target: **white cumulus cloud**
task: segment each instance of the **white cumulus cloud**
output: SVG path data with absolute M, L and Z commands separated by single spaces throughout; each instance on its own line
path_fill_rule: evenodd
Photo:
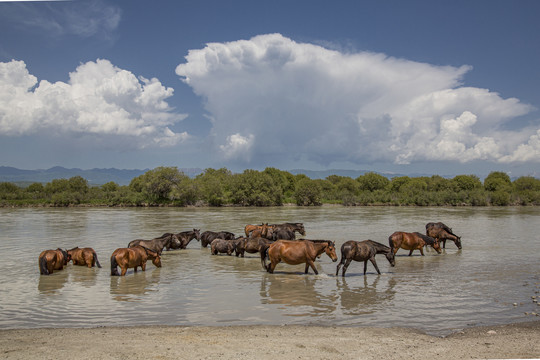
M 24 61 L 13 61 L 0 64 L 0 135 L 9 136 L 30 135 L 45 132 L 63 135 L 70 134 L 110 135 L 121 137 L 135 138 L 139 148 L 153 145 L 164 146 L 174 145 L 188 137 L 186 133 L 176 134 L 169 129 L 171 125 L 183 119 L 185 115 L 174 113 L 165 100 L 173 95 L 173 88 L 164 87 L 157 79 L 138 78 L 132 73 L 115 66 L 107 60 L 99 60 L 82 64 L 71 74 L 69 82 L 61 82 L 51 83 L 45 80 L 40 81 L 28 71 Z
M 531 149 L 538 151 L 538 133 L 533 129 L 526 144 L 522 143 L 523 137 L 500 130 L 503 125 L 514 118 L 531 112 L 533 108 L 514 98 L 503 99 L 499 94 L 485 89 L 463 86 L 463 77 L 472 67 L 439 66 L 390 57 L 383 54 L 368 52 L 346 53 L 307 43 L 299 43 L 279 34 L 269 34 L 225 43 L 209 43 L 204 48 L 189 51 L 184 63 L 178 64 L 176 72 L 205 102 L 205 107 L 213 119 L 212 133 L 219 149 L 230 159 L 254 163 L 261 159 L 287 157 L 312 160 L 324 165 L 342 161 L 357 163 L 388 161 L 405 164 L 419 161 L 446 160 L 464 162 L 487 160 L 500 162 L 540 160 L 524 154 Z M 257 145 L 242 145 L 243 136 L 238 134 L 251 134 Z

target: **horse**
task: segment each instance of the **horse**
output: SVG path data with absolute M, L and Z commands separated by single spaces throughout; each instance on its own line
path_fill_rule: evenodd
M 353 260 L 358 262 L 363 261 L 364 263 L 364 275 L 366 274 L 367 266 L 367 260 L 371 261 L 377 272 L 380 276 L 381 273 L 375 260 L 375 254 L 385 254 L 387 259 L 393 268 L 395 265 L 395 256 L 390 247 L 388 247 L 380 243 L 371 240 L 357 241 L 350 240 L 344 243 L 341 247 L 341 260 L 336 269 L 336 275 L 337 277 L 341 266 L 343 266 L 342 277 L 344 277 L 348 267 Z
M 304 236 L 306 235 L 305 230 L 303 223 L 282 223 L 284 224 L 279 224 L 273 225 L 273 229 L 274 231 L 283 230 L 288 230 L 294 232 L 298 232 L 302 235 Z
M 234 241 L 222 239 L 217 238 L 212 241 L 211 246 L 211 253 L 212 255 L 216 255 L 219 253 L 227 253 L 230 257 L 235 249 L 235 245 Z
M 250 232 L 250 233 L 249 237 L 254 238 L 261 238 L 272 239 L 270 238 L 272 237 L 268 238 L 268 233 L 271 228 L 272 230 L 271 226 L 268 225 L 268 223 L 264 223 L 259 227 Z
M 118 276 L 117 266 L 121 267 L 121 272 L 120 276 L 124 276 L 129 268 L 134 268 L 134 272 L 137 272 L 137 268 L 139 265 L 144 272 L 146 268 L 146 263 L 148 259 L 151 259 L 153 264 L 157 267 L 161 267 L 161 253 L 152 250 L 140 245 L 137 245 L 131 248 L 119 248 L 114 251 L 110 258 L 111 266 L 111 276 Z
M 231 232 L 224 231 L 218 232 L 208 231 L 204 231 L 200 236 L 201 247 L 206 248 L 214 239 L 219 238 L 227 240 L 232 240 L 235 238 L 235 234 Z
M 95 264 L 99 268 L 101 268 L 97 255 L 94 249 L 88 247 L 82 248 L 76 247 L 67 251 L 68 255 L 71 259 L 73 265 L 87 266 L 88 268 L 92 268 Z
M 257 225 L 253 225 L 249 224 L 245 226 L 244 230 L 246 237 L 250 237 L 250 233 L 255 230 L 260 228 L 265 224 Z
M 398 231 L 389 236 L 389 244 L 395 256 L 400 247 L 406 250 L 410 250 L 409 255 L 410 257 L 414 250 L 419 250 L 422 256 L 424 256 L 423 250 L 423 246 L 428 245 L 432 246 L 440 255 L 441 252 L 440 245 L 437 239 L 422 234 L 418 232 L 411 233 Z
M 176 234 L 179 240 L 179 246 L 177 247 L 172 246 L 169 248 L 176 249 L 186 249 L 186 248 L 191 241 L 191 240 L 195 239 L 200 242 L 200 229 L 192 229 L 194 230 L 181 232 Z
M 273 232 L 272 237 L 273 240 L 295 240 L 296 238 L 295 232 L 291 230 L 285 228 L 281 228 L 276 231 Z
M 139 245 L 143 246 L 155 252 L 161 253 L 164 248 L 170 249 L 171 248 L 177 248 L 181 245 L 180 240 L 177 235 L 170 233 L 166 233 L 161 236 L 157 238 L 150 240 L 144 240 L 140 239 L 134 240 L 129 243 L 127 247 L 130 248 Z
M 41 275 L 48 275 L 53 274 L 53 270 L 62 270 L 65 265 L 66 267 L 70 259 L 69 255 L 67 251 L 60 248 L 55 249 L 57 250 L 46 250 L 41 252 L 38 258 L 38 263 Z
M 240 257 L 244 257 L 245 250 L 246 246 L 247 238 L 243 237 L 239 237 L 231 241 L 234 243 L 235 249 L 235 256 L 237 257 L 242 256 Z
M 270 273 L 273 273 L 277 264 L 282 261 L 291 265 L 306 264 L 305 269 L 305 274 L 307 274 L 310 266 L 317 275 L 318 273 L 314 261 L 324 252 L 331 258 L 333 262 L 337 261 L 337 256 L 335 250 L 335 243 L 331 241 L 318 241 L 316 242 L 308 240 L 299 241 L 279 240 L 266 247 L 261 253 L 261 262 L 265 270 Z M 268 253 L 270 264 L 266 265 L 266 257 Z
M 426 224 L 426 235 L 432 237 L 436 239 L 443 244 L 443 249 L 445 249 L 446 240 L 449 239 L 454 242 L 458 249 L 462 249 L 461 241 L 461 237 L 453 233 L 451 228 L 450 228 L 441 222 L 434 223 L 430 222 L 431 223 Z

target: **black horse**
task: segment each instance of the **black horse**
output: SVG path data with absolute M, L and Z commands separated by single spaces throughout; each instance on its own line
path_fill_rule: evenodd
M 218 238 L 226 240 L 234 240 L 235 238 L 235 234 L 231 232 L 224 231 L 218 232 L 209 231 L 205 231 L 200 235 L 201 247 L 202 247 L 206 248 L 209 244 L 210 245 L 213 240 Z
M 181 245 L 180 240 L 177 235 L 170 233 L 166 233 L 161 236 L 157 238 L 150 240 L 144 240 L 140 239 L 134 240 L 129 243 L 127 247 L 131 248 L 138 245 L 141 245 L 155 252 L 161 253 L 164 248 L 170 249 L 171 248 L 177 248 Z
M 179 241 L 179 245 L 172 246 L 169 248 L 174 249 L 186 249 L 186 248 L 191 241 L 191 240 L 195 239 L 198 241 L 200 241 L 201 234 L 199 229 L 194 229 L 190 231 L 186 231 L 175 234 L 178 237 Z
M 387 259 L 392 267 L 395 266 L 395 257 L 390 247 L 371 240 L 357 241 L 350 240 L 344 243 L 341 248 L 342 257 L 340 262 L 337 266 L 336 273 L 336 277 L 338 274 L 341 266 L 343 266 L 342 276 L 344 277 L 348 267 L 352 261 L 364 261 L 364 276 L 366 273 L 368 259 L 373 264 L 378 274 L 381 274 L 374 257 L 377 254 L 385 254 Z

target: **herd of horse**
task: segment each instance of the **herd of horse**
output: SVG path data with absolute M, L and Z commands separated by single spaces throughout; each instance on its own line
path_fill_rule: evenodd
M 338 260 L 334 241 L 326 240 L 296 239 L 296 233 L 305 236 L 306 232 L 303 223 L 293 223 L 273 224 L 263 223 L 259 225 L 246 225 L 244 229 L 245 236 L 239 236 L 227 231 L 206 231 L 202 233 L 197 229 L 176 233 L 166 233 L 159 237 L 149 240 L 137 239 L 130 242 L 126 248 L 118 248 L 112 253 L 110 260 L 112 276 L 124 276 L 130 267 L 136 272 L 139 266 L 145 272 L 147 260 L 151 260 L 156 267 L 161 267 L 161 258 L 163 250 L 185 249 L 192 240 L 200 241 L 202 248 L 210 247 L 212 255 L 224 254 L 244 257 L 245 253 L 259 253 L 263 269 L 272 274 L 280 261 L 292 265 L 305 264 L 306 275 L 310 268 L 318 275 L 314 261 L 325 253 L 334 263 Z M 341 259 L 337 266 L 336 277 L 342 267 L 342 277 L 352 261 L 364 262 L 364 276 L 367 269 L 367 260 L 372 263 L 378 274 L 381 274 L 374 257 L 378 254 L 384 254 L 391 266 L 395 266 L 395 255 L 399 249 L 409 250 L 409 256 L 417 249 L 424 256 L 423 247 L 431 246 L 439 255 L 447 240 L 453 241 L 458 249 L 462 248 L 460 236 L 453 233 L 452 229 L 441 222 L 431 222 L 425 225 L 426 233 L 397 231 L 388 237 L 389 246 L 370 240 L 358 241 L 350 240 L 341 245 Z M 76 248 L 68 250 L 59 249 L 42 251 L 38 259 L 40 274 L 48 275 L 57 270 L 61 270 L 71 261 L 76 265 L 101 268 L 96 252 L 91 248 Z

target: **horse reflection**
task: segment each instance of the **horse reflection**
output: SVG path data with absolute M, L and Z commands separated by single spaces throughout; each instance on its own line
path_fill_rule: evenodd
M 110 277 L 110 293 L 113 299 L 118 301 L 135 302 L 140 301 L 142 297 L 150 293 L 158 291 L 158 285 L 160 281 L 160 268 L 156 268 L 151 273 L 147 272 L 139 272 L 134 274 L 134 276 L 122 277 Z
M 260 290 L 261 304 L 266 304 L 283 305 L 292 309 L 289 313 L 285 313 L 286 316 L 297 316 L 301 315 L 314 316 L 318 314 L 327 314 L 336 311 L 335 301 L 335 297 L 329 290 L 328 294 L 323 293 L 325 280 L 318 277 L 292 276 L 275 273 L 273 277 L 266 275 L 262 276 Z
M 67 282 L 69 278 L 69 271 L 62 271 L 54 274 L 56 276 L 40 276 L 38 284 L 38 290 L 41 294 L 50 295 L 55 294 L 64 287 Z
M 383 309 L 394 301 L 396 291 L 394 288 L 398 281 L 393 277 L 364 277 L 360 279 L 357 278 L 352 281 L 345 277 L 336 278 L 337 291 L 339 294 L 339 301 L 343 312 L 347 315 L 354 315 L 373 314 L 378 310 Z

